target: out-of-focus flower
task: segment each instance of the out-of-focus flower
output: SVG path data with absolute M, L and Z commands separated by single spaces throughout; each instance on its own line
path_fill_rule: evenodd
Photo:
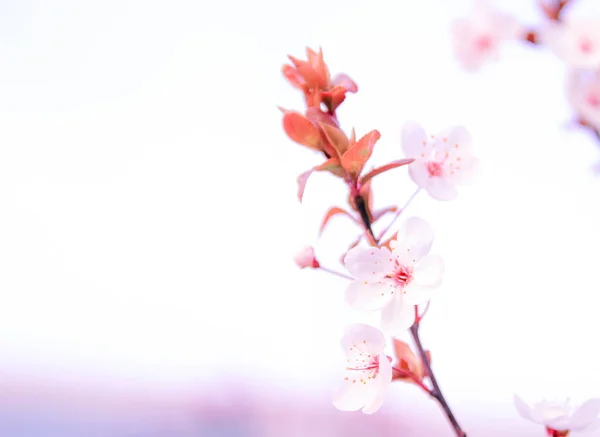
M 471 155 L 471 137 L 468 131 L 462 126 L 457 126 L 436 136 L 429 137 L 421 126 L 413 122 L 407 122 L 402 128 L 402 148 L 407 157 L 416 159 L 409 166 L 409 175 L 418 186 L 425 190 L 434 198 L 440 200 L 453 200 L 458 194 L 456 184 L 466 184 L 472 182 L 478 165 L 478 160 Z
M 377 411 L 382 405 L 385 392 L 392 379 L 392 368 L 389 358 L 384 354 L 385 342 L 384 335 L 376 328 L 362 324 L 356 324 L 348 327 L 344 336 L 341 341 L 341 345 L 346 355 L 347 361 L 346 371 L 342 383 L 333 395 L 333 403 L 336 408 L 345 411 L 355 411 L 361 409 L 366 414 L 371 414 Z
M 318 108 L 323 102 L 330 113 L 334 113 L 337 108 L 344 100 L 347 92 L 356 93 L 358 89 L 357 85 L 350 77 L 345 74 L 340 74 L 331 79 L 328 67 L 324 61 L 322 49 L 318 53 L 307 47 L 307 61 L 300 60 L 292 56 L 288 56 L 293 65 L 286 64 L 281 68 L 284 75 L 293 86 L 303 91 L 306 100 L 307 106 Z
M 498 59 L 500 45 L 503 41 L 518 38 L 523 31 L 515 17 L 497 10 L 486 0 L 476 0 L 471 13 L 466 17 L 456 19 L 451 26 L 451 30 L 455 55 L 464 68 L 471 70 L 476 70 L 488 61 L 494 61 Z
M 391 251 L 387 248 L 373 248 L 355 247 L 348 252 L 344 260 L 346 268 L 355 278 L 346 291 L 346 299 L 350 305 L 359 310 L 382 310 L 381 321 L 383 330 L 395 335 L 410 327 L 415 321 L 415 306 L 429 301 L 434 291 L 440 285 L 444 267 L 441 257 L 429 254 L 433 238 L 433 231 L 423 219 L 414 217 L 404 223 L 397 235 L 397 239 L 390 242 Z
M 411 375 L 416 379 L 420 381 L 427 375 L 423 361 L 418 357 L 416 356 L 407 343 L 395 338 L 393 340 L 394 351 L 397 359 L 397 363 L 393 368 L 401 370 Z M 412 379 L 395 371 L 393 374 L 393 380 L 400 380 L 408 382 L 414 382 Z M 429 351 L 425 351 L 429 361 L 431 360 Z
M 567 96 L 568 100 L 581 120 L 586 124 L 596 129 L 600 129 L 600 71 L 596 72 L 591 71 L 571 70 L 568 75 L 567 88 Z
M 561 402 L 545 401 L 537 403 L 531 406 L 524 402 L 519 396 L 515 395 L 514 400 L 515 405 L 520 415 L 524 418 L 544 426 L 548 429 L 550 436 L 566 436 L 569 431 L 587 432 L 597 429 L 600 425 L 600 399 L 590 399 L 574 410 L 568 402 Z
M 544 28 L 540 30 L 540 41 L 545 44 L 562 60 L 571 68 L 596 69 L 600 68 L 600 19 L 586 19 L 570 18 L 565 21 L 555 22 L 551 22 Z
M 314 248 L 311 246 L 306 246 L 294 256 L 294 261 L 298 266 L 303 269 L 308 267 L 313 268 L 319 268 L 320 265 L 315 256 Z

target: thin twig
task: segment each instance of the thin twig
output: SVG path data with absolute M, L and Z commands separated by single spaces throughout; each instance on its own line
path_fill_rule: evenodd
M 450 407 L 444 397 L 438 384 L 425 351 L 421 343 L 418 330 L 420 325 L 416 322 L 410 329 L 417 350 L 429 377 L 433 388 L 431 391 L 431 395 L 436 399 L 444 411 L 454 430 L 457 437 L 466 437 L 466 433 L 462 429 L 459 424 Z
M 433 396 L 432 390 L 428 388 L 422 381 L 417 378 L 411 373 L 403 370 L 396 367 L 392 367 L 393 370 L 402 376 L 407 378 L 409 379 L 430 395 Z
M 318 268 L 318 269 L 336 276 L 349 280 L 353 280 L 356 279 L 352 277 L 343 273 L 324 267 L 320 265 Z
M 416 190 L 410 197 L 406 202 L 402 208 L 398 210 L 392 219 L 392 220 L 387 226 L 380 234 L 378 239 L 376 240 L 381 241 L 383 237 L 389 230 L 400 216 L 402 213 L 410 204 L 419 192 L 420 192 L 421 188 L 420 187 L 416 189 Z

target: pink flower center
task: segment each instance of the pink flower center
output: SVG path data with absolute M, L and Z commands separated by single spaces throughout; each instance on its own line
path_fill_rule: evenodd
M 476 49 L 481 52 L 485 52 L 487 51 L 491 48 L 493 43 L 493 39 L 488 35 L 481 35 L 476 39 L 475 44 Z
M 442 166 L 439 162 L 431 161 L 427 163 L 427 170 L 430 176 L 430 177 L 441 176 L 442 176 L 443 172 Z
M 592 41 L 588 38 L 584 36 L 584 37 L 581 38 L 580 42 L 579 47 L 582 53 L 589 54 L 593 52 L 594 48 Z
M 410 281 L 411 279 L 411 271 L 407 268 L 403 266 L 399 266 L 394 275 L 393 278 L 397 285 L 401 286 L 402 287 L 406 286 Z
M 600 108 L 600 95 L 590 94 L 587 99 L 587 103 L 591 106 L 595 108 Z

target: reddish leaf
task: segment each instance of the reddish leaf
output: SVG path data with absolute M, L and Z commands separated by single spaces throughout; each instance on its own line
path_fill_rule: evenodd
M 293 141 L 315 150 L 321 150 L 321 143 L 322 143 L 319 129 L 309 120 L 300 113 L 293 111 L 289 111 L 284 114 L 283 121 L 283 126 L 286 133 Z
M 416 379 L 421 380 L 426 376 L 426 372 L 424 364 L 420 358 L 413 352 L 408 344 L 400 340 L 393 338 L 394 351 L 397 359 L 396 367 L 413 375 Z M 400 376 L 396 376 L 395 379 L 407 379 L 406 377 Z M 427 350 L 426 354 L 429 361 L 431 361 L 429 352 Z
M 341 165 L 339 159 L 335 157 L 332 157 L 320 165 L 314 168 L 318 171 L 328 171 L 335 175 L 339 177 L 344 178 L 346 175 L 345 171 Z
M 326 138 L 329 143 L 334 147 L 337 152 L 338 156 L 342 156 L 348 148 L 349 143 L 347 138 L 343 131 L 334 126 L 320 122 L 320 126 L 323 131 Z
M 297 177 L 298 191 L 298 197 L 301 203 L 302 202 L 306 184 L 309 178 L 313 172 L 318 171 L 328 171 L 339 177 L 344 177 L 345 175 L 344 170 L 339 163 L 339 159 L 334 157 L 329 159 L 320 165 L 316 166 L 311 169 L 304 172 Z
M 297 69 L 290 65 L 287 64 L 282 67 L 282 73 L 291 84 L 293 86 L 296 88 L 303 89 L 306 84 L 304 79 Z
M 371 156 L 375 144 L 380 137 L 380 133 L 375 129 L 364 136 L 358 141 L 353 144 L 351 144 L 349 148 L 342 158 L 342 165 L 347 172 L 354 178 L 357 178 L 365 164 Z
M 296 68 L 297 72 L 304 78 L 306 85 L 310 88 L 325 88 L 327 84 L 324 82 L 324 78 L 317 72 L 310 62 L 300 60 L 292 56 L 288 56 Z
M 398 208 L 395 206 L 391 206 L 375 211 L 373 211 L 372 216 L 372 221 L 374 222 L 381 218 L 384 215 L 390 212 L 396 212 Z
M 310 63 L 321 79 L 321 82 L 318 84 L 323 88 L 327 88 L 330 82 L 330 78 L 329 71 L 324 61 L 322 49 L 320 48 L 318 53 L 307 47 L 306 49 L 308 62 Z
M 352 130 L 350 138 L 349 137 L 350 144 L 352 144 L 356 142 L 356 135 L 355 130 L 353 127 Z
M 322 123 L 331 125 L 335 127 L 339 127 L 339 124 L 336 118 L 330 114 L 321 110 L 319 106 L 312 106 L 307 108 L 306 116 L 311 122 L 316 123 Z
M 323 97 L 328 100 L 328 106 L 331 111 L 335 111 L 339 106 L 345 99 L 347 90 L 341 86 L 337 86 L 329 91 L 323 93 Z
M 374 169 L 369 172 L 360 179 L 360 183 L 363 184 L 369 181 L 374 177 L 389 170 L 403 166 L 411 163 L 415 160 L 411 158 L 409 159 L 403 159 L 395 161 L 380 167 Z
M 309 170 L 305 172 L 304 172 L 297 177 L 298 190 L 298 194 L 297 194 L 300 202 L 302 202 L 306 184 L 308 180 L 311 175 L 315 170 L 315 168 L 313 168 Z
M 347 92 L 356 93 L 358 90 L 358 85 L 347 75 L 342 73 L 335 76 L 332 82 L 333 87 L 342 86 Z
M 343 209 L 338 207 L 333 207 L 328 210 L 328 211 L 324 217 L 319 230 L 319 235 L 321 235 L 323 231 L 330 219 L 336 215 L 343 214 L 347 216 L 356 223 L 356 220 L 350 213 Z

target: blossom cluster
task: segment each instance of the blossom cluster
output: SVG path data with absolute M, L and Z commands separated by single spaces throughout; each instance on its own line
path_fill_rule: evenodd
M 464 68 L 471 71 L 478 69 L 488 62 L 500 59 L 501 48 L 504 43 L 519 41 L 541 47 L 546 47 L 562 61 L 566 68 L 566 97 L 575 114 L 574 120 L 579 125 L 589 129 L 600 141 L 600 16 L 596 18 L 580 18 L 568 13 L 573 0 L 536 0 L 544 19 L 537 27 L 521 24 L 516 17 L 494 7 L 489 0 L 475 0 L 474 6 L 468 16 L 457 19 L 451 24 L 451 30 L 455 56 Z
M 448 201 L 458 197 L 458 186 L 474 182 L 479 165 L 472 152 L 472 138 L 465 127 L 456 125 L 431 136 L 417 122 L 407 121 L 400 129 L 400 144 L 392 144 L 399 154 L 398 159 L 366 171 L 366 166 L 381 135 L 378 130 L 372 130 L 358 139 L 353 129 L 348 136 L 341 128 L 336 111 L 350 93 L 356 93 L 359 86 L 348 76 L 342 73 L 332 79 L 322 53 L 307 49 L 307 61 L 290 56 L 291 64 L 283 65 L 283 74 L 292 85 L 303 93 L 306 107 L 303 111 L 282 109 L 284 131 L 291 140 L 315 152 L 322 161 L 297 177 L 299 201 L 303 200 L 308 179 L 316 171 L 328 171 L 345 184 L 348 191 L 348 210 L 334 205 L 327 211 L 321 225 L 321 233 L 332 217 L 341 214 L 346 215 L 362 228 L 363 234 L 342 251 L 342 262 L 348 274 L 325 267 L 318 261 L 313 247 L 307 246 L 293 259 L 300 268 L 321 270 L 349 280 L 345 293 L 345 303 L 358 310 L 380 312 L 380 327 L 357 324 L 348 327 L 341 341 L 346 363 L 340 383 L 333 395 L 333 404 L 337 409 L 372 414 L 382 406 L 386 392 L 393 381 L 402 381 L 417 385 L 440 404 L 457 436 L 466 437 L 440 389 L 431 366 L 431 354 L 423 346 L 419 336 L 419 327 L 431 300 L 441 286 L 444 269 L 443 257 L 432 252 L 434 230 L 422 217 L 409 217 L 393 232 L 394 224 L 418 193 L 425 192 L 435 200 Z M 589 430 L 600 424 L 600 399 L 589 400 L 573 413 L 568 406 L 546 402 L 530 407 L 516 396 L 515 403 L 520 414 L 525 418 L 544 425 L 552 437 L 566 436 L 572 430 Z M 400 207 L 392 205 L 379 210 L 373 210 L 372 179 L 383 173 L 401 167 L 406 167 L 410 178 L 416 186 L 414 194 Z M 503 31 L 482 36 L 471 46 L 458 49 L 471 68 L 480 63 L 481 51 L 494 50 L 500 34 L 503 39 L 515 34 L 517 28 L 510 17 L 491 14 L 485 26 L 496 26 Z M 392 212 L 394 217 L 380 232 L 375 232 L 381 218 Z M 414 347 L 394 337 L 408 330 L 414 341 Z M 393 356 L 386 354 L 386 336 L 392 336 Z M 477 20 L 471 24 L 473 28 L 483 25 Z M 479 3 L 478 12 L 482 13 L 483 3 Z M 392 235 L 385 239 L 388 230 Z

